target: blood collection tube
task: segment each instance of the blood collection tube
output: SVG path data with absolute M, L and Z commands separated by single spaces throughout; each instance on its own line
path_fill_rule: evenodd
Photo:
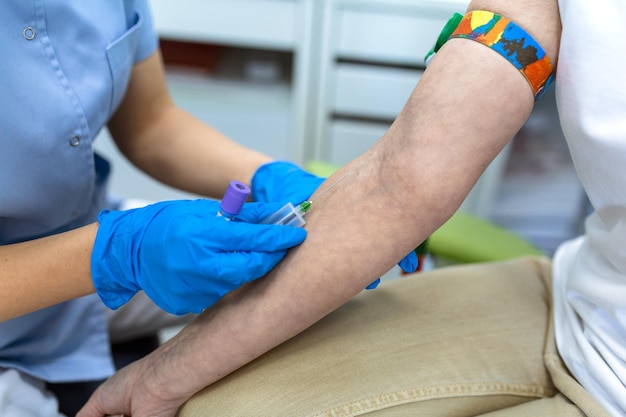
M 235 219 L 251 192 L 250 188 L 245 184 L 241 182 L 232 180 L 230 183 L 220 203 L 220 209 L 216 215 L 219 216 L 224 217 L 225 220 L 230 221 Z

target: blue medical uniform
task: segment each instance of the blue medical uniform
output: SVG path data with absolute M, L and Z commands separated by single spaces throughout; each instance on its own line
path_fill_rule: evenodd
M 92 142 L 122 100 L 133 64 L 144 59 L 156 51 L 157 43 L 147 0 L 103 0 L 87 1 L 65 0 L 7 0 L 0 4 L 0 154 L 0 244 L 22 241 L 71 229 L 93 222 L 98 212 L 105 205 L 104 189 L 109 164 L 93 153 Z M 102 302 L 95 294 L 41 310 L 0 324 L 0 367 L 16 368 L 39 378 L 53 382 L 86 380 L 108 377 L 113 369 Z

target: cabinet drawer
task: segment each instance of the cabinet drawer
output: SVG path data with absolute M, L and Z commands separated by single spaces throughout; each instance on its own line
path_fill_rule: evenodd
M 204 42 L 289 50 L 296 44 L 296 17 L 298 6 L 297 1 L 276 0 L 182 0 L 150 0 L 153 11 L 156 28 L 160 36 L 170 38 Z
M 338 24 L 339 37 L 336 52 L 337 56 L 341 58 L 410 65 L 423 65 L 425 55 L 433 46 L 439 34 L 452 13 L 459 10 L 448 8 L 442 9 L 436 8 L 412 10 L 408 13 L 402 14 L 398 11 L 376 11 L 344 9 L 339 11 Z
M 333 87 L 331 93 L 331 107 L 333 112 L 344 115 L 380 119 L 393 120 L 401 110 L 423 72 L 419 70 L 402 69 L 343 63 L 335 66 Z
M 346 164 L 365 152 L 379 140 L 390 126 L 382 123 L 373 123 L 337 120 L 332 122 L 328 136 L 330 139 L 329 160 L 333 163 L 340 165 Z

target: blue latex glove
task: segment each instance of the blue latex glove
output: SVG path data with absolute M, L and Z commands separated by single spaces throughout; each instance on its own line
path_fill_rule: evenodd
M 305 171 L 295 164 L 287 161 L 275 161 L 260 166 L 255 173 L 252 179 L 252 200 L 264 202 L 279 202 L 283 203 L 290 202 L 295 205 L 299 204 L 308 199 L 326 179 L 319 177 Z M 418 260 L 415 251 L 411 251 L 407 256 L 400 261 L 399 265 L 403 271 L 410 273 L 416 271 L 418 264 Z M 379 278 L 371 284 L 365 289 L 373 289 L 377 287 L 380 282 Z
M 252 201 L 267 202 L 279 202 L 285 204 L 288 202 L 297 205 L 309 199 L 310 197 L 325 180 L 325 178 L 319 177 L 304 170 L 295 164 L 285 161 L 275 161 L 260 166 L 253 176 L 251 183 L 251 195 Z
M 128 301 L 137 291 L 142 290 L 163 310 L 175 314 L 198 313 L 215 303 L 227 293 L 254 279 L 264 276 L 285 256 L 288 249 L 301 243 L 306 237 L 305 229 L 283 226 L 253 224 L 280 208 L 281 204 L 248 203 L 244 205 L 235 222 L 216 216 L 220 203 L 209 200 L 184 200 L 163 202 L 128 211 L 102 211 L 99 215 L 100 224 L 93 248 L 91 260 L 91 272 L 96 291 L 109 308 L 116 309 Z

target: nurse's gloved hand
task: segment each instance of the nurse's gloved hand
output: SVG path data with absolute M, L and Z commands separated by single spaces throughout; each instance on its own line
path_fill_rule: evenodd
M 251 181 L 252 187 L 252 201 L 271 202 L 279 201 L 283 203 L 290 202 L 295 205 L 299 204 L 308 199 L 326 179 L 307 172 L 291 162 L 283 161 L 274 161 L 260 166 L 255 173 Z M 417 269 L 418 261 L 415 251 L 412 251 L 400 261 L 399 265 L 404 272 L 411 273 Z M 377 287 L 380 282 L 379 278 L 371 284 L 365 289 L 373 289 Z
M 266 202 L 280 202 L 284 204 L 288 202 L 297 205 L 309 199 L 310 197 L 325 180 L 325 178 L 319 177 L 308 172 L 293 163 L 285 161 L 274 161 L 260 166 L 253 176 L 251 183 L 251 197 L 253 201 Z
M 184 200 L 163 202 L 127 211 L 102 211 L 99 215 L 100 224 L 93 248 L 91 260 L 91 273 L 96 291 L 106 306 L 114 310 L 127 302 L 137 291 L 142 290 L 163 310 L 175 314 L 198 313 L 215 303 L 226 294 L 245 283 L 264 276 L 285 256 L 288 249 L 301 243 L 306 238 L 306 231 L 302 228 L 283 226 L 254 224 L 280 208 L 281 204 L 246 203 L 236 220 L 230 221 L 216 216 L 220 203 L 209 200 Z

